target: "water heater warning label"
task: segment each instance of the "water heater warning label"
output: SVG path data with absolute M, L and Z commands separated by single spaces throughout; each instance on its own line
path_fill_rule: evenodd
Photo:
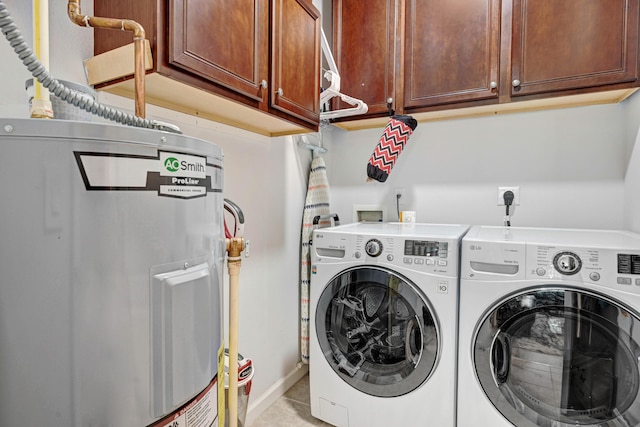
M 206 157 L 166 151 L 159 151 L 157 157 L 95 152 L 74 152 L 85 186 L 88 191 L 153 191 L 162 196 L 187 199 L 206 196 L 208 192 L 221 192 L 221 187 L 214 189 L 211 174 L 207 175 L 208 168 L 215 174 L 220 174 L 221 167 L 206 163 Z
M 197 397 L 177 411 L 172 414 L 153 424 L 149 427 L 207 427 L 216 426 L 213 421 L 217 421 L 218 409 L 217 376 L 207 387 L 204 391 L 200 393 Z

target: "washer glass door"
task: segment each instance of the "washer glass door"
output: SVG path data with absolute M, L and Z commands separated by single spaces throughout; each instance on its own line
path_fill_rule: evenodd
M 531 290 L 511 296 L 495 306 L 481 322 L 476 337 L 473 352 L 477 377 L 487 396 L 498 410 L 512 423 L 519 426 L 597 426 L 604 427 L 640 425 L 639 372 L 640 345 L 640 318 L 623 305 L 601 295 L 574 288 L 550 286 Z
M 334 371 L 350 385 L 367 394 L 384 397 L 396 397 L 410 392 L 425 382 L 434 369 L 438 358 L 440 346 L 439 333 L 432 308 L 423 293 L 407 279 L 388 269 L 367 266 L 345 270 L 330 281 L 322 293 L 316 308 L 315 322 L 317 335 L 322 352 Z

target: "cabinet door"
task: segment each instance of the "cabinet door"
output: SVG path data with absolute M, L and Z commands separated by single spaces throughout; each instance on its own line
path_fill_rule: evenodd
M 268 75 L 268 0 L 170 0 L 169 18 L 169 64 L 188 71 L 215 82 L 257 101 L 266 102 L 266 92 L 262 83 L 266 86 Z
M 319 123 L 320 63 L 320 12 L 311 4 L 311 0 L 272 0 L 272 67 L 270 91 L 271 97 L 270 103 L 273 108 L 312 123 Z
M 404 91 L 404 106 L 408 109 L 491 98 L 497 98 L 499 67 L 500 29 L 500 0 L 406 0 L 405 29 Z
M 512 92 L 514 96 L 637 81 L 638 38 L 638 0 L 513 0 Z
M 347 95 L 364 101 L 368 106 L 368 113 L 357 118 L 388 113 L 387 100 L 395 97 L 395 70 L 396 56 L 397 10 L 398 0 L 334 0 L 333 5 L 334 29 L 334 46 L 333 53 L 341 80 L 341 92 Z M 332 107 L 336 109 L 349 108 L 353 105 L 336 100 Z

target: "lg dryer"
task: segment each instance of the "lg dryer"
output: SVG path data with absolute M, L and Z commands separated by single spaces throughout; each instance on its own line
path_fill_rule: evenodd
M 458 381 L 458 427 L 551 426 L 555 427 L 586 426 L 612 427 L 640 425 L 640 236 L 633 233 L 614 231 L 489 227 L 472 227 L 463 240 L 461 262 Z
M 318 230 L 313 235 L 310 315 L 310 391 L 312 415 L 339 427 L 432 426 L 443 427 L 455 426 L 456 335 L 459 243 L 468 226 L 389 223 L 359 223 Z

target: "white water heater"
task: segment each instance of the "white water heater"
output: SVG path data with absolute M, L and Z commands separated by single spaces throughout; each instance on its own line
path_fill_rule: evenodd
M 56 120 L 0 119 L 0 418 L 5 426 L 90 427 L 184 426 L 209 427 L 217 418 L 217 355 L 222 342 L 222 280 L 225 245 L 223 223 L 223 177 L 221 148 L 213 144 L 181 135 L 112 125 Z

